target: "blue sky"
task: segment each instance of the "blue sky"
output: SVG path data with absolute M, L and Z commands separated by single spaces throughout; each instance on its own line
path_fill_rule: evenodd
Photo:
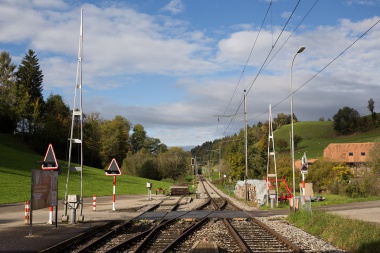
M 380 15 L 380 0 L 279 0 L 275 1 L 261 0 L 145 0 L 106 1 L 48 0 L 0 0 L 0 50 L 10 52 L 14 63 L 18 65 L 29 49 L 35 50 L 44 75 L 44 95 L 45 99 L 52 93 L 61 95 L 72 109 L 75 88 L 79 38 L 80 10 L 83 9 L 83 108 L 85 113 L 99 112 L 102 118 L 111 119 L 116 115 L 122 115 L 133 124 L 142 124 L 150 137 L 158 138 L 168 146 L 200 145 L 204 142 L 230 135 L 244 127 L 242 100 L 245 88 L 247 92 L 247 116 L 249 125 L 268 120 L 268 108 L 271 103 L 273 118 L 279 113 L 290 114 L 290 71 L 292 59 L 301 46 L 306 46 L 305 51 L 296 56 L 293 67 L 294 113 L 300 121 L 314 121 L 320 118 L 331 119 L 344 105 L 356 109 L 362 115 L 368 114 L 367 104 L 370 98 L 375 99 L 375 112 L 379 104 L 380 84 Z

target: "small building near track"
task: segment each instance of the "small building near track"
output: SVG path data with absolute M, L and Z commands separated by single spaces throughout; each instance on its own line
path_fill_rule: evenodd
M 248 189 L 248 200 L 250 201 L 254 201 L 262 205 L 265 201 L 267 193 L 267 184 L 265 180 L 252 179 L 248 179 L 247 181 Z M 243 180 L 244 181 L 238 180 L 235 186 L 235 195 L 240 198 L 244 199 L 246 194 L 245 181 Z

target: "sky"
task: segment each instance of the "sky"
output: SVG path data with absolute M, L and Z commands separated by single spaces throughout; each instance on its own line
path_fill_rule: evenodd
M 293 96 L 293 111 L 299 121 L 316 121 L 321 118 L 330 119 L 345 106 L 355 109 L 363 116 L 369 114 L 368 101 L 372 98 L 375 102 L 375 111 L 379 111 L 380 79 L 380 0 L 180 0 L 125 0 L 121 1 L 59 0 L 0 0 L 0 51 L 10 52 L 14 64 L 19 65 L 29 49 L 34 50 L 44 76 L 43 93 L 45 101 L 51 94 L 60 94 L 68 106 L 73 108 L 77 70 L 81 16 L 83 10 L 82 92 L 84 113 L 98 112 L 103 119 L 111 119 L 120 114 L 133 124 L 142 124 L 149 137 L 157 138 L 169 147 L 198 145 L 234 134 L 244 127 L 244 107 L 247 114 L 247 124 L 251 126 L 269 120 L 269 107 L 273 118 L 280 113 L 290 114 Z M 301 53 L 296 53 L 302 45 L 306 49 Z

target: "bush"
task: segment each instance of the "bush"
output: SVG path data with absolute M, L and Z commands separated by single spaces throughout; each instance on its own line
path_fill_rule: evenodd
M 164 178 L 166 179 L 162 179 L 161 181 L 170 183 L 174 183 L 174 179 L 170 178 Z
M 360 184 L 361 190 L 362 192 L 366 193 L 367 196 L 379 196 L 380 194 L 380 177 L 378 174 L 370 172 L 363 176 L 363 177 Z
M 355 198 L 362 197 L 366 197 L 366 195 L 362 190 L 359 182 L 355 182 L 348 185 L 347 186 L 345 190 L 345 192 L 348 197 Z
M 379 196 L 380 194 L 380 186 L 379 179 L 380 181 L 380 176 L 375 173 L 370 172 L 366 174 L 360 179 L 358 181 L 352 182 L 346 186 L 345 193 L 348 197 L 356 198 L 360 197 L 364 197 Z
M 346 192 L 347 183 L 346 181 L 336 180 L 331 183 L 328 188 L 332 194 L 336 194 L 338 195 L 345 194 Z

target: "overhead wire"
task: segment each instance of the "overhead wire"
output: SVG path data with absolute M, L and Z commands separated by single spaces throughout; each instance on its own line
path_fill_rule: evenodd
M 270 2 L 267 9 L 266 14 L 265 14 L 258 33 L 256 37 L 250 52 L 248 57 L 243 68 L 242 72 L 236 85 L 234 91 L 230 100 L 223 114 L 222 115 L 223 117 L 226 116 L 227 111 L 231 104 L 241 81 L 243 77 L 249 61 L 251 57 L 253 50 L 254 49 L 256 44 L 264 25 L 265 21 L 266 20 L 270 9 L 271 9 L 272 5 L 272 1 L 270 1 Z M 241 106 L 241 103 L 238 107 L 238 108 L 235 113 L 235 116 L 239 110 Z M 226 129 L 230 126 L 233 120 L 233 118 L 232 118 Z M 219 116 L 218 119 L 218 126 L 220 122 L 219 121 Z M 225 130 L 223 134 L 224 135 L 227 130 Z
M 253 85 L 257 79 L 258 77 L 264 69 L 265 65 L 275 46 L 279 40 L 279 39 L 283 33 L 289 22 L 299 5 L 301 0 L 299 0 L 293 10 L 291 14 L 288 18 L 282 29 L 275 42 L 276 43 L 272 43 L 271 49 L 268 54 L 256 76 L 253 81 L 250 82 L 250 87 L 246 90 L 245 95 L 247 96 Z M 261 27 L 260 30 L 261 31 L 270 7 L 272 6 L 272 1 L 271 1 Z M 238 114 L 237 113 L 240 109 L 243 103 L 242 99 L 234 115 Z M 240 83 L 240 81 L 248 63 L 248 59 L 239 80 Z M 224 132 L 225 133 L 229 127 L 233 119 L 231 119 Z M 253 49 L 253 47 L 249 56 L 250 58 Z M 255 46 L 259 33 L 255 41 Z M 230 105 L 232 99 L 231 99 L 228 106 Z M 236 90 L 238 88 L 235 88 L 235 92 Z
M 291 93 L 280 101 L 271 107 L 274 108 L 278 106 L 286 100 L 292 95 L 298 91 L 313 80 L 313 79 L 328 67 L 340 57 L 354 45 L 361 39 L 379 23 L 380 23 L 380 19 L 376 22 L 347 47 L 340 53 L 335 57 L 327 64 L 315 74 L 299 87 L 296 89 Z M 268 113 L 269 110 L 265 110 L 267 111 L 261 113 L 257 116 L 249 120 L 251 120 L 256 119 L 264 114 Z
M 301 0 L 299 0 L 285 24 L 277 38 L 274 44 L 273 43 L 271 49 L 269 52 L 260 69 L 253 81 L 252 81 L 250 86 L 248 90 L 247 89 L 247 94 L 248 94 L 260 74 L 264 69 L 265 64 L 272 52 L 279 39 L 283 33 L 293 15 L 295 11 L 298 7 L 299 4 Z
M 319 0 L 316 0 L 315 2 L 302 19 L 295 28 L 284 42 L 264 67 L 264 69 L 268 66 L 277 55 L 282 49 L 288 41 L 293 35 L 295 32 L 307 17 L 316 5 L 317 4 Z

